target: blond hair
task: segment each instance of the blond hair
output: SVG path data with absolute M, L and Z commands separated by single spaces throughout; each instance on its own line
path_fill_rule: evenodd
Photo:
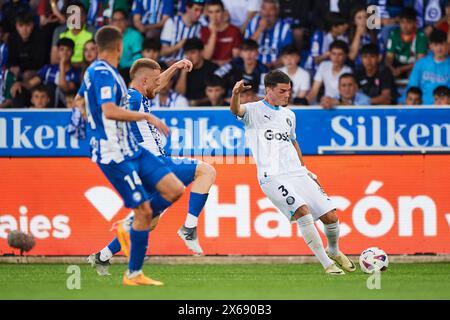
M 140 58 L 134 62 L 130 69 L 130 76 L 131 80 L 134 80 L 138 72 L 143 69 L 157 70 L 161 70 L 161 67 L 158 62 L 155 61 L 151 59 L 145 58 Z

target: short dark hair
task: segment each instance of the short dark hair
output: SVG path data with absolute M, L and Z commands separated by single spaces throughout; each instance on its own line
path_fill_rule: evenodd
M 339 78 L 339 83 L 340 83 L 342 79 L 350 78 L 353 79 L 353 80 L 357 85 L 358 83 L 356 76 L 352 73 L 346 73 L 342 74 Z
M 109 25 L 100 28 L 97 32 L 95 36 L 95 40 L 97 44 L 98 50 L 99 52 L 103 51 L 114 50 L 116 47 L 117 43 L 122 41 L 122 35 L 119 29 L 116 27 Z
M 406 8 L 403 8 L 399 15 L 399 19 L 405 19 L 411 21 L 416 21 L 417 15 L 417 13 L 415 9 L 408 7 L 404 7 Z
M 267 89 L 267 87 L 271 88 L 275 87 L 279 84 L 290 84 L 292 83 L 290 77 L 285 73 L 279 70 L 272 70 L 274 71 L 270 71 L 265 77 L 264 80 L 264 84 Z
M 70 48 L 72 51 L 73 53 L 75 46 L 75 44 L 73 40 L 68 38 L 60 38 L 57 42 L 57 47 L 63 46 L 66 47 Z
M 446 86 L 443 85 L 439 86 L 433 90 L 433 96 L 445 96 L 450 97 L 450 89 Z
M 225 81 L 220 77 L 216 75 L 213 75 L 213 76 L 207 79 L 206 83 L 206 87 L 219 87 L 226 88 Z
M 204 0 L 187 0 L 186 3 L 186 7 L 191 8 L 195 5 L 205 6 L 205 2 L 207 1 Z
M 421 98 L 422 96 L 422 90 L 418 87 L 410 87 L 407 91 L 406 95 L 408 95 L 410 93 L 416 94 L 420 96 Z
M 16 17 L 16 23 L 19 24 L 34 24 L 34 17 L 32 13 L 28 12 L 24 12 L 20 14 Z
M 380 51 L 377 45 L 373 43 L 368 43 L 370 44 L 363 45 L 363 46 L 361 49 L 361 55 L 369 55 L 378 56 L 380 53 Z
M 114 15 L 116 13 L 121 13 L 127 21 L 128 19 L 128 12 L 123 9 L 119 8 L 114 10 L 112 15 Z
M 209 0 L 207 3 L 208 6 L 220 6 L 222 10 L 225 10 L 224 4 L 223 4 L 222 0 Z
M 196 50 L 202 51 L 204 48 L 204 44 L 201 39 L 197 38 L 193 38 L 186 40 L 186 41 L 183 47 L 183 48 L 185 52 Z
M 336 40 L 332 42 L 329 48 L 329 51 L 331 51 L 334 49 L 339 49 L 343 50 L 345 54 L 348 54 L 349 52 L 349 48 L 347 43 L 342 40 Z
M 300 56 L 300 51 L 297 49 L 295 45 L 288 45 L 284 47 L 281 52 L 281 55 L 295 55 L 293 54 Z
M 329 12 L 326 16 L 325 19 L 327 28 L 331 30 L 331 28 L 337 26 L 345 24 L 349 24 L 347 20 L 342 14 L 333 12 Z
M 43 84 L 41 84 L 37 86 L 32 89 L 31 91 L 32 95 L 34 92 L 42 92 L 46 94 L 49 98 L 51 97 L 50 94 L 49 89 Z
M 440 30 L 436 30 L 436 29 L 432 31 L 429 37 L 429 43 L 439 44 L 448 42 L 447 41 L 447 33 L 444 32 Z
M 240 48 L 241 50 L 250 51 L 250 50 L 254 51 L 258 51 L 259 49 L 259 45 L 255 40 L 251 39 L 246 39 L 242 41 Z
M 161 47 L 162 47 L 160 39 L 156 38 L 145 38 L 142 45 L 142 50 L 148 50 L 161 51 Z

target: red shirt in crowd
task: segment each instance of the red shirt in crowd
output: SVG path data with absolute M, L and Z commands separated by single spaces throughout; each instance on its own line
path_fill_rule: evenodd
M 240 30 L 236 27 L 230 24 L 224 31 L 218 32 L 217 37 L 216 44 L 212 59 L 214 61 L 230 61 L 233 57 L 232 52 L 234 48 L 239 48 L 242 42 Z M 203 27 L 201 30 L 201 40 L 206 44 L 210 36 L 210 31 L 208 27 Z

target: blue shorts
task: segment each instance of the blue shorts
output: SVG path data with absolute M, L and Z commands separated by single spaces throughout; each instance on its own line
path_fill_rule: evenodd
M 185 157 L 177 157 L 159 156 L 158 159 L 161 159 L 170 170 L 186 187 L 194 181 L 196 169 L 199 161 L 194 159 Z M 150 199 L 157 191 L 155 187 L 151 189 L 147 189 Z
M 118 164 L 98 164 L 105 175 L 121 196 L 127 208 L 135 208 L 151 198 L 149 190 L 156 190 L 155 186 L 163 177 L 172 172 L 171 170 L 162 159 L 154 155 L 143 148 L 141 154 L 135 158 L 130 160 L 126 160 Z

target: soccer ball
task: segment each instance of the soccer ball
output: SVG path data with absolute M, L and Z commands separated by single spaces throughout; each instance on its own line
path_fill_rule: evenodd
M 382 250 L 376 247 L 372 247 L 363 251 L 360 256 L 359 261 L 360 266 L 364 273 L 372 273 L 375 271 L 383 271 L 387 270 L 389 262 L 387 254 Z

